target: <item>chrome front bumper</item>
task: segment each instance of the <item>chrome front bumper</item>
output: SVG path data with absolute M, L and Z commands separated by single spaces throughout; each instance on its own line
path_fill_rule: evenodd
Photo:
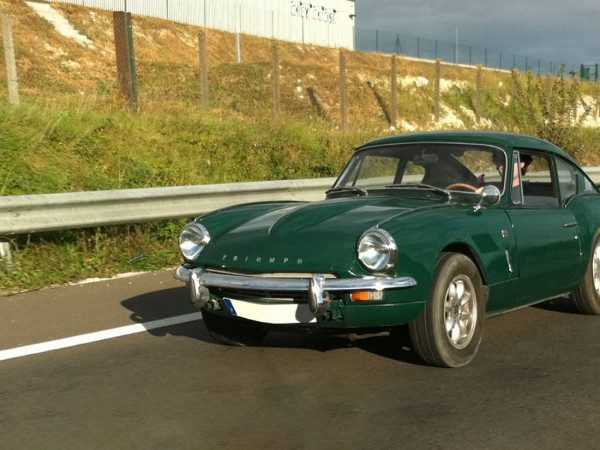
M 248 275 L 230 274 L 206 271 L 202 269 L 191 269 L 181 266 L 174 273 L 175 278 L 188 284 L 192 303 L 201 308 L 211 299 L 207 287 L 215 287 L 227 289 L 252 290 L 279 292 L 308 292 L 310 310 L 318 317 L 324 314 L 329 308 L 329 292 L 334 291 L 374 290 L 381 291 L 388 289 L 407 288 L 414 287 L 417 283 L 413 277 L 377 277 L 371 276 L 359 278 L 338 279 L 334 278 L 327 278 L 320 274 L 314 274 L 309 278 L 292 278 L 260 277 Z

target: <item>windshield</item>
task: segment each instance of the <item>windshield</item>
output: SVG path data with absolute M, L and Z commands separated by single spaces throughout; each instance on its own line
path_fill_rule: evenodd
M 364 192 L 375 189 L 423 188 L 470 192 L 479 192 L 487 185 L 495 185 L 502 193 L 504 189 L 504 170 L 506 158 L 504 152 L 497 148 L 479 145 L 425 143 L 391 146 L 360 150 L 352 158 L 336 184 L 332 190 L 359 190 Z

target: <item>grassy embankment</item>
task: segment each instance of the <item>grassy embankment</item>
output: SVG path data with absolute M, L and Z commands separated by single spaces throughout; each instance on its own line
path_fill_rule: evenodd
M 5 195 L 331 176 L 336 175 L 355 146 L 374 136 L 392 132 L 367 82 L 371 81 L 388 105 L 390 97 L 389 56 L 348 52 L 349 126 L 345 132 L 337 129 L 339 110 L 336 50 L 280 42 L 283 114 L 278 121 L 271 118 L 269 40 L 243 36 L 243 64 L 234 64 L 234 40 L 230 34 L 207 30 L 210 55 L 210 113 L 203 113 L 197 108 L 198 81 L 197 51 L 194 47 L 196 28 L 148 19 L 135 19 L 141 112 L 137 116 L 124 111 L 115 90 L 114 57 L 109 14 L 68 6 L 59 7 L 72 23 L 94 41 L 95 49 L 84 48 L 64 38 L 20 1 L 13 5 L 15 36 L 23 106 L 14 109 L 0 99 L 0 194 Z M 509 73 L 484 71 L 481 124 L 474 122 L 475 70 L 451 66 L 443 66 L 442 122 L 433 123 L 433 64 L 399 59 L 398 111 L 401 131 L 447 128 L 482 128 L 522 131 L 547 137 L 566 147 L 584 164 L 599 164 L 600 156 L 595 145 L 600 134 L 597 128 L 585 128 L 572 121 L 574 102 L 583 95 L 590 106 L 598 95 L 598 86 L 553 80 L 550 102 L 546 102 L 547 88 L 543 79 L 520 76 L 517 90 Z M 178 262 L 176 239 L 181 221 L 156 223 L 11 237 L 15 263 L 10 270 L 0 272 L 0 291 L 11 291 L 128 271 L 161 268 Z M 319 119 L 305 92 L 308 86 L 315 88 L 327 114 Z M 0 70 L 0 89 L 5 92 L 4 72 Z

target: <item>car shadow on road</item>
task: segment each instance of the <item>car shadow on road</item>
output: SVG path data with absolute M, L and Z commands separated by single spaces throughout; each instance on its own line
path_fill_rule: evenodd
M 576 308 L 572 299 L 569 297 L 562 296 L 564 297 L 557 297 L 553 299 L 534 305 L 535 308 L 562 313 L 574 314 L 579 315 L 581 314 Z
M 412 364 L 422 364 L 410 349 L 410 342 L 407 329 L 401 327 L 393 337 L 373 337 L 352 342 L 346 336 L 317 333 L 272 331 L 265 339 L 261 347 L 270 348 L 290 348 L 312 350 L 319 352 L 327 352 L 353 346 L 362 350 L 384 357 Z M 190 304 L 188 300 L 188 290 L 184 287 L 177 287 L 147 293 L 126 299 L 121 302 L 122 306 L 131 312 L 130 317 L 133 322 L 142 323 L 198 312 L 197 308 Z M 158 337 L 163 337 L 168 335 L 188 337 L 219 346 L 210 335 L 201 319 L 191 322 L 148 330 L 151 335 Z
M 188 299 L 188 290 L 184 287 L 177 287 L 150 292 L 137 296 L 126 299 L 121 302 L 122 306 L 131 312 L 130 318 L 133 322 L 140 323 L 145 323 L 154 321 L 198 312 L 198 309 L 191 305 Z M 203 341 L 213 343 L 214 342 L 200 319 L 196 321 L 170 326 L 148 330 L 151 335 L 161 337 L 168 335 L 189 337 Z

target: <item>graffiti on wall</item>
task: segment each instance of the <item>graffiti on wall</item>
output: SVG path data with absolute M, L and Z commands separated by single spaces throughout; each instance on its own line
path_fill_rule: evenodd
M 335 24 L 336 15 L 340 12 L 332 8 L 327 8 L 323 6 L 314 4 L 306 1 L 291 0 L 291 15 L 294 17 L 322 22 L 329 24 Z

